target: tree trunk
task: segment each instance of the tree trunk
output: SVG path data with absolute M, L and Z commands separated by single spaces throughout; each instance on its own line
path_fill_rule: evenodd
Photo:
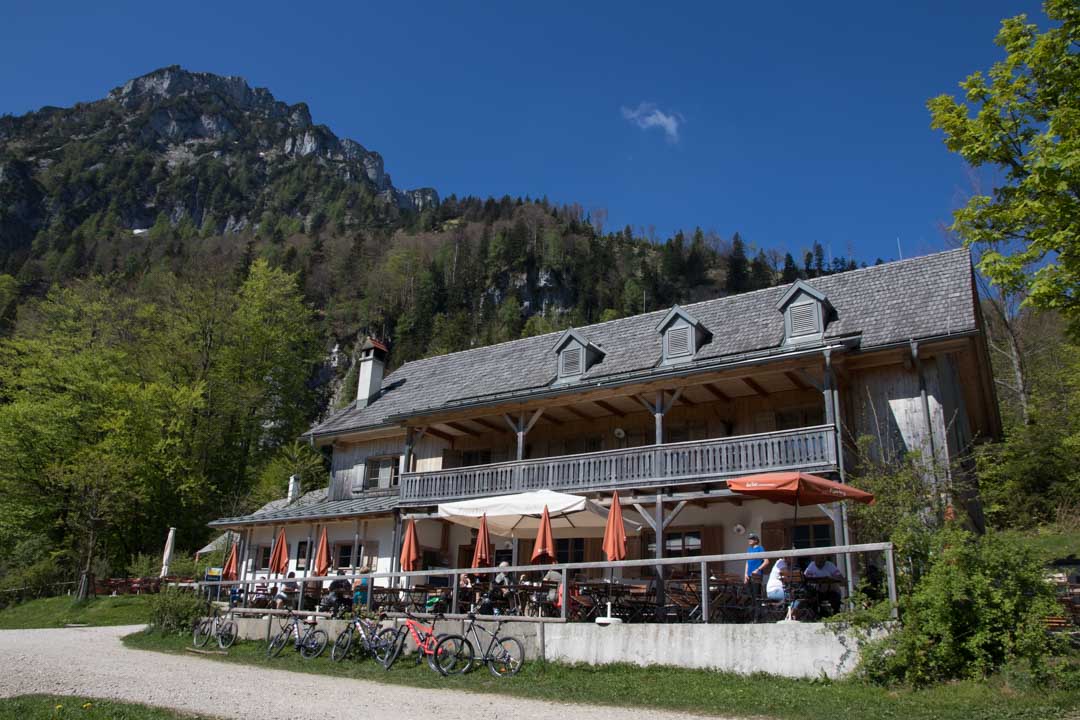
M 79 602 L 85 601 L 95 594 L 94 580 L 92 572 L 92 563 L 96 538 L 95 528 L 91 524 L 86 563 L 80 579 L 80 583 L 77 598 Z

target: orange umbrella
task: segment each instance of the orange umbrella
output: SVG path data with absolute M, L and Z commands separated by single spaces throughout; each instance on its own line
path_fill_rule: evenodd
M 539 564 L 546 558 L 551 561 L 556 561 L 555 543 L 552 537 L 551 523 L 547 505 L 545 505 L 538 530 L 531 558 L 531 562 Z
M 238 575 L 237 548 L 237 543 L 232 543 L 222 572 L 222 581 L 235 581 Z
M 810 474 L 797 472 L 777 472 L 746 476 L 728 481 L 728 488 L 737 493 L 759 497 L 773 501 L 799 506 L 828 503 L 848 499 L 867 504 L 874 504 L 874 495 L 843 484 Z
M 626 535 L 619 498 L 617 491 L 613 493 L 612 503 L 608 513 L 602 548 L 607 557 L 609 562 L 620 561 L 626 558 Z
M 866 504 L 873 504 L 875 500 L 873 494 L 811 474 L 796 472 L 775 472 L 747 476 L 728 481 L 728 488 L 737 493 L 764 498 L 776 502 L 781 502 L 795 506 L 795 519 L 797 520 L 799 506 L 829 503 L 847 499 Z
M 271 555 L 269 569 L 272 574 L 285 574 L 288 569 L 289 559 L 285 530 L 283 527 L 274 543 Z
M 321 532 L 313 567 L 315 576 L 323 577 L 327 575 L 331 566 L 330 553 L 327 536 L 327 531 L 324 525 Z
M 487 524 L 486 512 L 482 517 L 477 536 L 471 567 L 473 568 L 488 567 L 491 565 L 490 549 L 490 539 Z
M 414 519 L 410 519 L 406 529 L 400 556 L 400 563 L 402 571 L 412 571 L 416 570 L 420 559 L 420 548 L 417 536 Z

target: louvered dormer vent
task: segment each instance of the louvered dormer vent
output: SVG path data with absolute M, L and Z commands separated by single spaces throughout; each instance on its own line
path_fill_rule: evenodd
M 571 329 L 563 333 L 559 340 L 552 349 L 556 356 L 556 363 L 557 375 L 555 379 L 555 384 L 573 382 L 579 380 L 593 366 L 603 360 L 604 352 L 600 347 L 592 343 L 580 333 L 575 330 Z
M 677 357 L 690 354 L 691 350 L 690 326 L 683 325 L 670 328 L 666 333 L 667 351 L 667 357 Z
M 834 313 L 834 309 L 823 292 L 804 281 L 798 280 L 790 286 L 776 304 L 777 310 L 784 314 L 784 345 L 804 345 L 822 341 L 827 324 Z
M 564 350 L 561 354 L 561 375 L 565 377 L 580 375 L 582 371 L 582 363 L 583 349 L 579 347 L 571 347 Z
M 814 334 L 820 332 L 818 320 L 819 308 L 818 304 L 816 303 L 809 303 L 793 304 L 790 309 L 791 336 L 799 336 Z
M 673 365 L 692 361 L 699 350 L 711 340 L 711 333 L 695 318 L 677 305 L 670 310 L 656 327 L 656 331 L 661 335 L 662 341 L 661 365 Z

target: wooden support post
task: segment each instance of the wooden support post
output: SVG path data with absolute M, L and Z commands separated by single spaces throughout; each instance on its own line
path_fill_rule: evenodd
M 888 596 L 891 609 L 891 616 L 894 620 L 898 618 L 897 589 L 896 585 L 894 555 L 891 544 L 885 551 L 887 571 Z
M 663 545 L 664 525 L 663 500 L 662 495 L 658 493 L 655 502 L 653 523 L 655 536 L 655 559 L 663 560 Z M 656 605 L 662 609 L 665 604 L 664 579 L 664 566 L 659 564 L 655 566 L 656 576 Z
M 659 445 L 663 444 L 663 391 L 657 391 L 653 408 L 655 428 L 655 444 Z
M 825 361 L 826 386 L 831 388 L 831 401 L 833 422 L 836 432 L 836 451 L 837 465 L 841 484 L 846 482 L 843 451 L 843 427 L 838 385 L 834 367 L 831 358 L 831 351 L 825 350 Z M 848 598 L 853 596 L 855 588 L 852 559 L 850 554 L 844 554 L 844 561 L 845 574 Z M 842 538 L 841 542 L 845 545 L 851 544 L 850 531 L 846 503 L 841 503 L 840 522 Z
M 350 574 L 356 575 L 359 546 L 360 524 L 359 517 L 354 520 L 354 535 L 351 556 L 351 561 Z
M 406 430 L 406 435 L 403 450 L 399 462 L 399 478 L 406 473 L 410 471 L 412 457 L 415 439 L 415 429 L 409 426 Z
M 451 576 L 452 584 L 452 604 L 450 610 L 450 614 L 455 614 L 458 612 L 459 592 L 459 575 L 455 573 Z
M 402 537 L 402 518 L 400 510 L 395 510 L 395 515 L 396 519 L 392 542 L 392 551 L 390 572 L 397 572 L 399 566 Z M 391 587 L 397 587 L 398 581 L 398 577 L 392 577 L 390 584 Z
M 710 601 L 709 590 L 709 583 L 708 564 L 704 561 L 700 563 L 700 604 L 702 619 L 702 623 L 708 623 L 710 614 L 709 601 Z

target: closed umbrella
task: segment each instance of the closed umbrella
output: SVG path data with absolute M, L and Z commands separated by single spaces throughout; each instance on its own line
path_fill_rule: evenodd
M 555 544 L 552 535 L 551 523 L 548 508 L 545 504 L 541 517 L 531 558 L 532 563 L 540 564 L 546 559 L 552 561 L 556 560 Z
M 274 574 L 279 574 L 283 575 L 287 572 L 289 561 L 285 529 L 283 527 L 278 535 L 273 546 L 270 560 L 269 571 Z
M 410 519 L 406 529 L 401 551 L 400 558 L 401 569 L 406 572 L 416 570 L 419 563 L 420 557 L 419 544 L 414 519 Z
M 611 507 L 609 508 L 603 541 L 602 548 L 610 563 L 626 559 L 626 535 L 619 498 L 616 490 L 613 495 Z
M 490 540 L 487 525 L 487 519 L 485 514 L 481 520 L 480 526 L 478 532 L 471 566 L 472 568 L 489 567 L 491 564 L 490 549 Z
M 238 572 L 238 560 L 237 555 L 238 543 L 231 543 L 229 550 L 222 572 L 222 581 L 233 581 L 237 580 Z
M 314 562 L 314 572 L 315 576 L 324 577 L 328 574 L 331 562 L 326 528 L 323 526 L 320 536 L 317 550 Z
M 163 555 L 162 566 L 159 577 L 163 578 L 167 576 L 169 571 L 169 567 L 174 549 L 176 528 L 170 527 Z

